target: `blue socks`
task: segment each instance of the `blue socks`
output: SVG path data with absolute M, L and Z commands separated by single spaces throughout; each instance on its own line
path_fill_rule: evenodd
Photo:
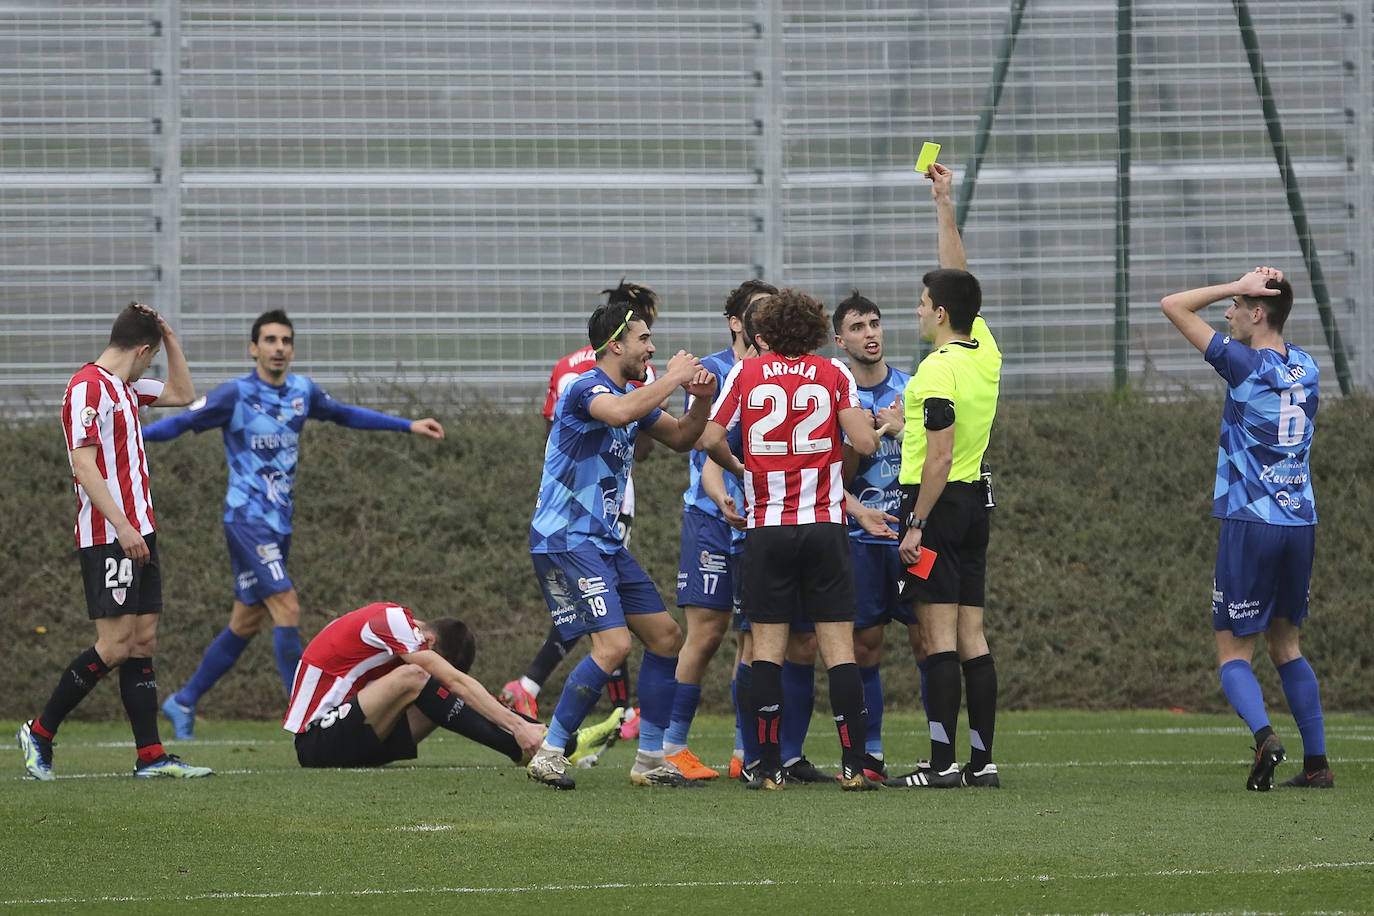
M 644 650 L 637 686 L 641 718 L 639 744 L 639 750 L 648 753 L 659 753 L 663 752 L 664 734 L 672 718 L 678 686 L 675 676 L 677 658 L 661 656 Z
M 1302 738 L 1305 756 L 1325 755 L 1324 722 L 1317 679 L 1310 665 L 1303 656 L 1277 667 L 1285 696 Z
M 780 737 L 781 760 L 784 765 L 790 765 L 803 756 L 803 746 L 807 735 L 815 704 L 814 685 L 814 665 L 803 665 L 784 660 L 781 667 L 782 693 L 783 704 Z
M 663 739 L 665 745 L 686 746 L 688 742 L 689 731 L 699 705 L 702 689 L 700 685 L 678 682 L 672 707 L 671 720 Z
M 1253 734 L 1270 725 L 1261 690 L 1249 662 L 1237 659 L 1228 662 L 1221 666 L 1220 677 L 1222 688 L 1228 700 Z
M 174 695 L 173 699 L 178 705 L 193 710 L 201 697 L 226 673 L 234 666 L 250 640 L 235 635 L 230 628 L 225 627 L 208 646 L 198 667 L 186 685 Z M 299 640 L 297 636 L 297 658 L 299 658 Z M 287 687 L 289 692 L 292 683 L 288 678 Z
M 598 701 L 611 676 L 609 672 L 603 671 L 589 654 L 573 670 L 568 677 L 549 725 L 549 729 L 544 741 L 546 745 L 560 750 L 567 746 L 572 736 Z
M 859 671 L 863 686 L 863 699 L 867 709 L 867 728 L 865 746 L 865 753 L 881 757 L 882 751 L 881 729 L 884 709 L 884 700 L 879 665 L 859 667 Z
M 298 627 L 276 626 L 273 632 L 275 660 L 289 697 L 292 691 L 297 667 L 303 653 Z

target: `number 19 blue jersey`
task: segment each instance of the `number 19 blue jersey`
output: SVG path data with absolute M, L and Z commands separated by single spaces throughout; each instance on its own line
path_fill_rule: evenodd
M 1318 404 L 1318 366 L 1307 352 L 1289 343 L 1286 357 L 1271 349 L 1255 349 L 1216 333 L 1203 355 L 1228 385 L 1221 427 L 1214 497 L 1213 517 L 1288 526 L 1309 526 L 1317 523 L 1309 463 L 1309 456 Z
M 639 427 L 653 425 L 663 413 L 656 407 L 642 419 L 617 428 L 593 417 L 588 409 L 590 402 L 602 394 L 625 395 L 602 369 L 595 367 L 571 382 L 555 406 L 553 423 L 546 447 L 540 490 L 530 529 L 531 554 L 566 553 L 587 542 L 603 553 L 613 553 L 624 548 L 614 528 L 632 466 L 634 446 Z

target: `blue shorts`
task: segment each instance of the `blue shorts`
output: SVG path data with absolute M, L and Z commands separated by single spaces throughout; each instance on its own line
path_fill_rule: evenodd
M 266 597 L 291 590 L 294 586 L 285 569 L 292 535 L 278 533 L 266 525 L 225 523 L 224 528 L 234 579 L 234 593 L 237 600 L 249 606 L 262 602 Z
M 1221 523 L 1215 570 L 1212 607 L 1214 630 L 1230 630 L 1237 638 L 1267 631 L 1274 616 L 1282 617 L 1299 627 L 1308 614 L 1309 588 L 1314 555 L 1315 526 L 1284 526 L 1225 519 Z
M 885 625 L 893 621 L 914 626 L 917 622 L 913 605 L 902 601 L 897 587 L 903 572 L 896 541 L 881 544 L 861 541 L 851 537 L 850 544 L 853 561 L 856 604 L 854 627 L 860 629 Z
M 683 514 L 676 602 L 679 607 L 693 606 L 729 613 L 739 606 L 738 550 L 732 548 L 732 528 L 722 519 L 714 517 L 693 507 L 686 507 Z
M 626 626 L 626 615 L 667 612 L 655 586 L 631 554 L 626 549 L 604 554 L 591 545 L 583 545 L 569 552 L 549 554 L 532 554 L 534 568 L 559 637 L 566 641 L 585 634 Z

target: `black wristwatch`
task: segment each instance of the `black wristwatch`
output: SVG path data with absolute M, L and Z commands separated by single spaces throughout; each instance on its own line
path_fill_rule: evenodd
M 927 519 L 916 519 L 913 514 L 908 516 L 907 523 L 908 528 L 913 528 L 919 530 L 924 530 L 927 526 Z

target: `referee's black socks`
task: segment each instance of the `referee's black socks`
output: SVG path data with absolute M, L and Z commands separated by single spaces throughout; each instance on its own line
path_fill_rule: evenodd
M 962 696 L 962 680 L 959 660 L 956 651 L 932 653 L 926 658 L 927 668 L 926 678 L 928 693 L 927 705 L 931 739 L 930 765 L 936 772 L 943 771 L 955 762 L 954 738 L 957 734 L 957 724 Z
M 992 762 L 992 755 L 998 686 L 995 664 L 991 654 L 985 654 L 965 661 L 962 665 L 966 690 L 971 751 L 970 764 L 975 772 Z

